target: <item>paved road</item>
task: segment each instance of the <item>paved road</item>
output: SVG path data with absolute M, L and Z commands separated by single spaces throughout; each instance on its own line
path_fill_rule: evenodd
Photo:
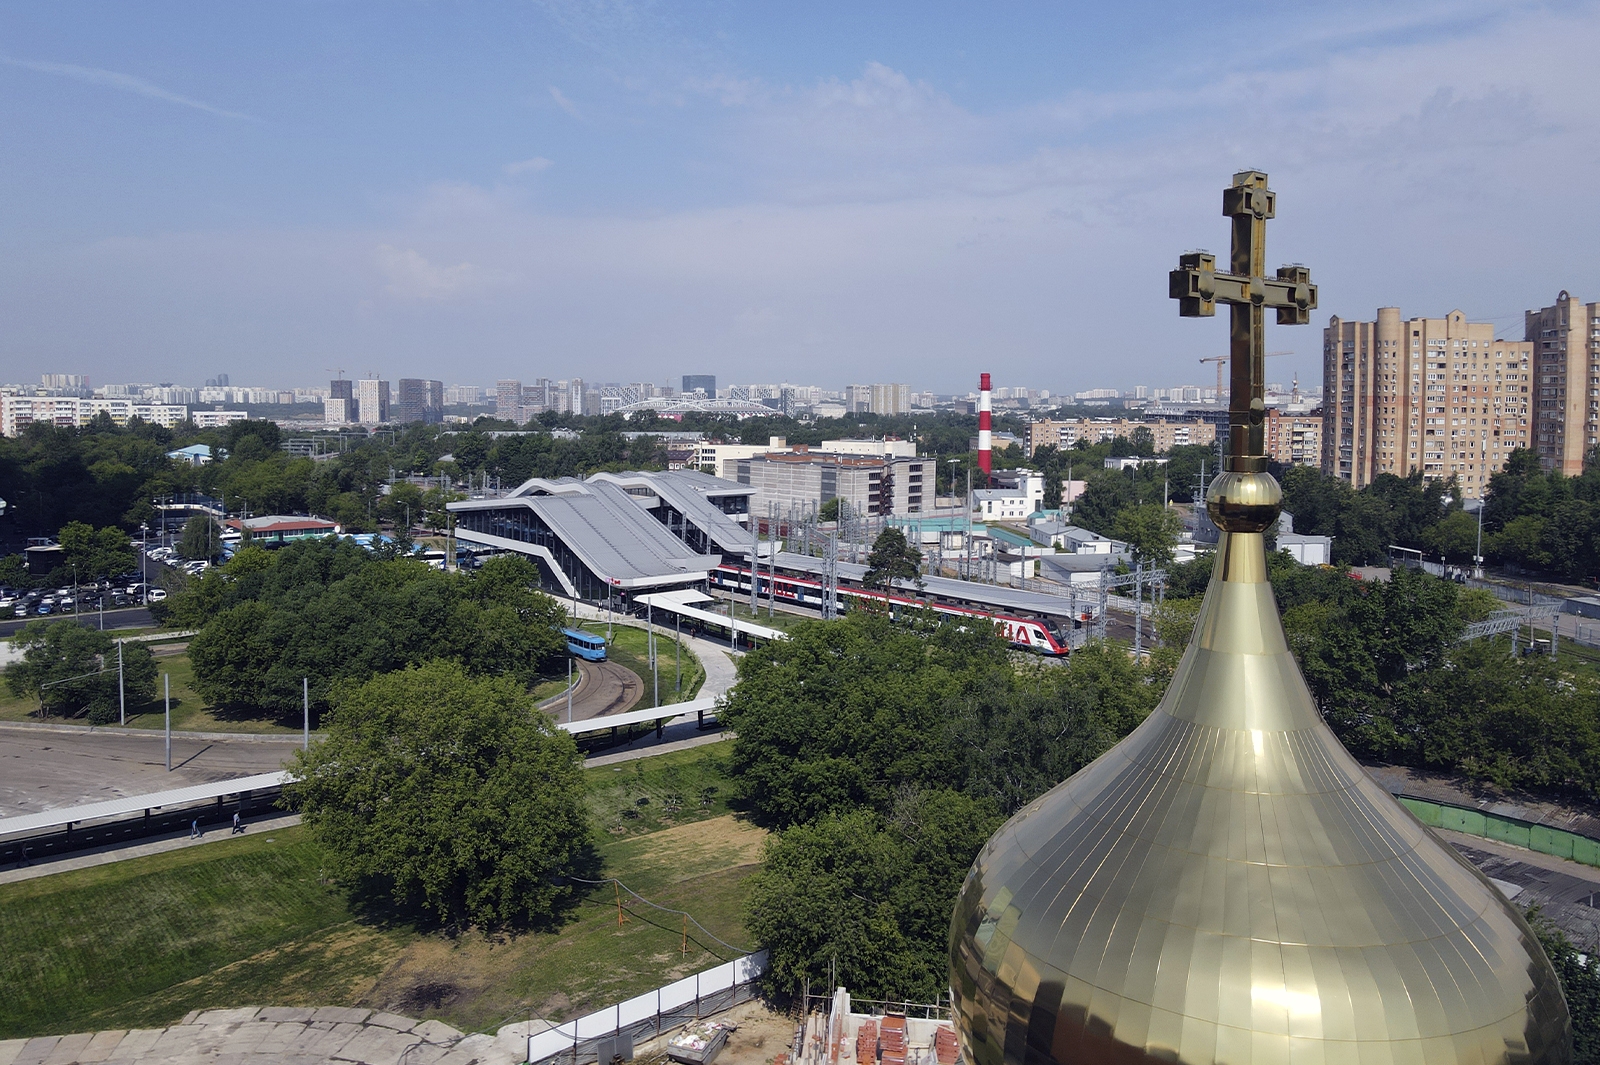
M 141 628 L 155 625 L 155 621 L 148 608 L 139 607 L 104 611 L 104 625 L 107 630 L 115 628 Z M 42 619 L 36 616 L 25 619 L 8 618 L 0 623 L 0 639 L 12 636 L 30 621 Z M 99 611 L 78 614 L 78 620 L 89 627 L 99 628 L 101 617 Z M 43 620 L 59 620 L 73 616 L 70 614 L 47 615 Z
M 175 733 L 173 743 L 173 772 L 165 771 L 164 737 L 159 731 L 110 729 L 62 731 L 0 724 L 0 818 L 277 770 L 299 745 L 299 738 L 291 735 L 280 737 L 203 738 Z
M 637 675 L 623 666 L 608 662 L 583 662 L 577 666 L 581 677 L 572 694 L 572 721 L 580 721 L 612 714 L 622 713 L 632 708 L 642 696 L 642 685 Z M 542 708 L 553 713 L 559 722 L 568 721 L 566 697 L 565 693 L 541 704 Z

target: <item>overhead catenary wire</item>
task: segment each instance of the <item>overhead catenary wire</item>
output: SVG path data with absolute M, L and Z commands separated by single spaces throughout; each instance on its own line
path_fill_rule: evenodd
M 691 914 L 686 911 L 675 909 L 657 904 L 627 886 L 616 878 L 606 878 L 598 880 L 592 880 L 567 874 L 564 879 L 580 883 L 601 886 L 607 883 L 613 884 L 620 890 L 627 890 L 632 897 L 648 906 L 660 911 L 682 916 L 708 938 L 720 945 L 741 955 L 749 955 L 755 951 L 728 943 L 710 932 Z

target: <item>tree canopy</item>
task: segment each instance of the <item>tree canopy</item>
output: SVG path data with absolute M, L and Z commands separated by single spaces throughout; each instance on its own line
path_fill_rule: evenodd
M 1140 665 L 1116 648 L 1093 646 L 1052 668 L 1016 658 L 990 630 L 922 617 L 897 625 L 881 614 L 854 613 L 837 622 L 801 622 L 788 635 L 746 655 L 722 716 L 734 732 L 728 757 L 737 799 L 755 821 L 778 830 L 749 901 L 747 925 L 772 952 L 777 986 L 792 989 L 808 977 L 815 987 L 836 963 L 839 978 L 867 998 L 933 997 L 945 973 L 944 940 L 956 892 L 968 867 L 999 819 L 1085 765 L 1145 718 L 1159 696 L 1169 664 Z
M 866 809 L 830 814 L 768 838 L 761 870 L 753 877 L 746 907 L 746 928 L 770 950 L 770 979 L 781 992 L 797 993 L 805 980 L 834 973 L 839 982 L 860 996 L 937 1002 L 948 981 L 948 958 L 944 948 L 954 899 L 976 853 L 1002 820 L 993 805 L 946 789 L 927 791 L 909 788 L 900 792 L 888 817 Z
M 106 724 L 119 718 L 118 649 L 111 634 L 80 625 L 72 620 L 30 622 L 13 640 L 14 647 L 24 653 L 21 661 L 8 666 L 3 676 L 12 695 L 39 697 L 44 713 L 64 716 L 85 715 L 92 724 Z M 147 645 L 132 642 L 122 648 L 123 697 L 130 703 L 143 703 L 155 697 L 156 663 Z
M 471 676 L 455 662 L 432 661 L 357 683 L 338 685 L 324 739 L 294 757 L 288 794 L 316 840 L 329 852 L 335 873 L 362 899 L 444 926 L 525 927 L 548 922 L 571 897 L 572 889 L 558 881 L 584 859 L 589 838 L 579 754 L 570 736 L 554 727 L 514 679 Z
M 200 628 L 188 647 L 200 693 L 217 705 L 288 715 L 301 707 L 301 678 L 309 678 L 312 701 L 323 706 L 338 680 L 359 681 L 434 658 L 451 658 L 476 675 L 509 677 L 527 686 L 564 653 L 562 606 L 536 589 L 537 570 L 521 557 L 495 558 L 473 574 L 443 573 L 414 560 L 378 560 L 348 541 L 308 540 L 273 551 L 248 546 L 220 569 L 209 571 L 170 601 L 165 615 L 171 622 Z
M 877 536 L 867 557 L 867 569 L 862 581 L 863 587 L 869 588 L 890 589 L 899 584 L 920 586 L 922 553 L 909 543 L 904 530 L 888 525 Z

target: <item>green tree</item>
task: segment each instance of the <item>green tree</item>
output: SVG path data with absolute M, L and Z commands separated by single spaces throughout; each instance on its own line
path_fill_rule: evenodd
M 831 975 L 863 997 L 936 1002 L 948 983 L 948 958 L 944 948 L 956 894 L 978 851 L 1001 821 L 993 806 L 953 791 L 906 788 L 886 817 L 865 809 L 830 814 L 812 823 L 794 826 L 768 840 L 761 870 L 753 877 L 746 905 L 746 928 L 770 951 L 770 978 L 779 990 L 796 994 L 806 980 L 822 987 Z
M 900 584 L 912 584 L 919 588 L 922 584 L 920 570 L 922 559 L 921 551 L 909 543 L 903 530 L 892 526 L 884 528 L 876 538 L 867 559 L 867 569 L 862 580 L 863 587 L 889 590 Z
M 838 521 L 841 501 L 837 496 L 822 502 L 818 512 L 818 519 L 823 522 L 833 522 Z
M 1469 563 L 1476 552 L 1479 528 L 1476 516 L 1460 511 L 1453 511 L 1431 528 L 1423 533 L 1423 543 L 1429 549 L 1442 555 L 1450 561 L 1458 563 Z
M 183 528 L 177 547 L 178 554 L 183 558 L 195 560 L 213 560 L 220 554 L 221 544 L 220 536 L 221 530 L 212 519 L 203 515 L 196 515 L 187 520 Z M 252 436 L 245 439 L 254 440 L 259 438 Z
M 127 536 L 121 529 L 111 526 L 96 529 L 83 522 L 70 522 L 59 531 L 58 542 L 63 550 L 63 568 L 73 570 L 78 581 L 87 582 L 126 573 L 136 567 L 135 555 Z
M 13 695 L 39 698 L 42 713 L 63 716 L 86 715 L 93 724 L 105 724 L 118 718 L 119 702 L 116 640 L 109 634 L 66 620 L 30 622 L 13 640 L 14 647 L 23 652 L 22 660 L 5 669 L 5 681 Z M 154 699 L 157 670 L 151 651 L 144 644 L 130 643 L 122 648 L 123 693 L 129 703 L 138 704 Z
M 508 679 L 472 678 L 456 663 L 436 661 L 339 688 L 325 739 L 295 756 L 288 793 L 316 840 L 328 851 L 335 871 L 363 900 L 387 904 L 404 914 L 445 926 L 525 927 L 549 923 L 573 893 L 557 879 L 576 870 L 588 848 L 580 757 L 570 736 L 554 727 L 521 687 Z
M 966 631 L 944 624 L 928 635 L 890 623 L 884 616 L 854 612 L 839 622 L 803 622 L 790 628 L 789 638 L 754 649 L 739 664 L 739 683 L 729 693 L 722 717 L 734 734 L 729 757 L 739 799 L 758 823 L 779 828 L 866 805 L 886 812 L 898 787 L 946 787 L 958 772 L 964 758 L 944 741 L 943 728 L 950 704 L 1008 684 L 1013 672 L 993 632 Z
M 1112 536 L 1127 543 L 1136 562 L 1141 562 L 1147 567 L 1161 567 L 1170 563 L 1182 529 L 1182 524 L 1176 513 L 1167 507 L 1152 503 L 1126 508 L 1118 513 L 1112 527 Z
M 247 546 L 220 574 L 207 574 L 170 601 L 167 620 L 203 626 L 189 646 L 199 692 L 218 706 L 293 715 L 300 707 L 302 678 L 309 678 L 312 701 L 324 706 L 335 681 L 363 682 L 369 677 L 439 657 L 453 658 L 474 674 L 512 677 L 527 686 L 564 653 L 561 606 L 535 588 L 538 572 L 528 559 L 493 559 L 474 575 L 442 573 L 414 560 L 381 560 L 344 541 L 305 541 L 271 552 Z
M 1526 916 L 1560 981 L 1570 1017 L 1573 1036 L 1573 1050 L 1572 1065 L 1600 1065 L 1600 961 L 1592 950 L 1582 952 L 1536 905 L 1526 911 Z

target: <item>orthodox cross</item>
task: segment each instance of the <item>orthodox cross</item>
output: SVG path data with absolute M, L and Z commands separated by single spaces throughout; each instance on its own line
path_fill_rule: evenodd
M 1223 213 L 1232 218 L 1231 273 L 1216 273 L 1216 256 L 1202 251 L 1181 254 L 1179 268 L 1169 274 L 1169 296 L 1179 300 L 1181 317 L 1213 317 L 1218 301 L 1231 306 L 1230 361 L 1229 446 L 1226 469 L 1239 472 L 1266 470 L 1264 384 L 1264 311 L 1270 307 L 1277 311 L 1277 324 L 1307 324 L 1317 303 L 1317 287 L 1310 282 L 1309 268 L 1297 265 L 1279 267 L 1275 278 L 1265 277 L 1265 221 L 1275 216 L 1275 194 L 1268 189 L 1268 175 L 1255 170 L 1236 173 L 1232 186 L 1223 191 Z

